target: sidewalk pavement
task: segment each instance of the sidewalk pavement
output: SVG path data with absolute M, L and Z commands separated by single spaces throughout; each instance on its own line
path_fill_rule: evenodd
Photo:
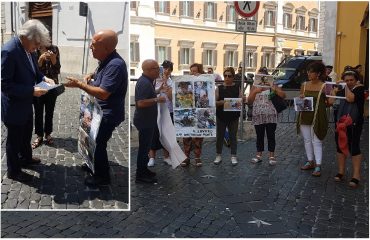
M 7 170 L 5 149 L 7 132 L 5 125 L 1 125 L 1 195 L 1 203 L 2 209 L 128 209 L 128 183 L 129 179 L 128 174 L 128 121 L 123 122 L 114 132 L 112 137 L 108 143 L 108 157 L 110 161 L 112 184 L 106 187 L 96 188 L 89 188 L 84 185 L 84 180 L 86 173 L 82 171 L 81 166 L 85 161 L 78 153 L 77 145 L 79 121 L 80 89 L 75 89 L 67 88 L 65 92 L 57 98 L 53 122 L 53 133 L 54 143 L 51 147 L 44 144 L 33 151 L 33 155 L 42 159 L 41 164 L 23 170 L 34 176 L 32 182 L 23 184 L 7 178 L 6 173 Z M 34 133 L 32 141 L 37 137 Z M 62 77 L 64 80 L 65 73 Z
M 312 177 L 310 171 L 301 171 L 300 166 L 305 160 L 303 141 L 296 133 L 294 124 L 278 124 L 276 153 L 278 162 L 276 166 L 269 166 L 265 155 L 261 164 L 251 164 L 250 159 L 255 155 L 255 138 L 238 143 L 238 151 L 239 165 L 231 166 L 229 149 L 224 148 L 223 161 L 219 166 L 212 163 L 215 157 L 215 140 L 206 141 L 203 148 L 203 167 L 198 168 L 193 164 L 187 168 L 178 167 L 173 169 L 158 159 L 154 170 L 158 177 L 158 184 L 152 185 L 134 183 L 135 176 L 137 147 L 131 147 L 131 212 L 3 212 L 2 217 L 2 237 L 182 237 L 316 237 L 369 237 L 369 192 L 368 167 L 369 145 L 368 122 L 365 127 L 362 135 L 361 146 L 365 159 L 362 163 L 362 179 L 359 189 L 350 189 L 347 184 L 351 177 L 349 160 L 345 181 L 338 183 L 334 182 L 333 177 L 336 173 L 335 145 L 333 132 L 331 129 L 324 142 L 322 177 Z

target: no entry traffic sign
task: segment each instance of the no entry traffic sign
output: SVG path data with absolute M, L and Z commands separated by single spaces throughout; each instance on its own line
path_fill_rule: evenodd
M 260 2 L 258 1 L 235 1 L 234 4 L 236 12 L 243 17 L 247 18 L 250 17 L 254 16 L 257 12 L 259 8 Z

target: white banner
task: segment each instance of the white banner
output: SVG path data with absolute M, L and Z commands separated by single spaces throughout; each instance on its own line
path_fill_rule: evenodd
M 176 131 L 176 137 L 216 137 L 216 116 L 215 93 L 215 85 L 214 76 L 210 74 L 205 74 L 197 76 L 187 75 L 175 77 L 173 78 L 174 82 L 173 98 L 174 112 L 174 119 Z

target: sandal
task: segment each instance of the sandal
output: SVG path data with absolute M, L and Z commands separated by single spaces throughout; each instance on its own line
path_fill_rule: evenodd
M 335 181 L 337 182 L 341 182 L 343 180 L 344 176 L 343 174 L 338 173 L 334 178 Z
M 357 188 L 359 185 L 360 180 L 356 179 L 357 178 L 352 178 L 349 183 L 349 186 L 352 188 Z
M 43 137 L 37 137 L 34 141 L 31 146 L 32 146 L 32 149 L 34 149 L 42 145 L 43 141 Z
M 301 168 L 301 170 L 307 170 L 314 169 L 315 167 L 315 165 L 313 161 L 307 161 Z
M 251 162 L 253 163 L 257 163 L 262 162 L 261 156 L 262 157 L 261 155 L 256 155 L 256 157 L 252 158 Z
M 190 160 L 191 159 L 187 158 L 182 162 L 179 164 L 183 167 L 187 167 L 190 163 Z
M 197 167 L 201 167 L 202 166 L 202 162 L 200 158 L 195 158 L 196 165 Z
M 276 165 L 277 162 L 275 157 L 269 157 L 269 165 L 273 166 Z
M 313 173 L 312 171 L 312 176 L 319 177 L 321 176 L 321 167 L 320 166 L 316 166 L 314 169 Z
M 45 139 L 46 146 L 47 145 L 52 145 L 53 143 L 53 138 L 49 135 L 47 136 L 45 136 L 46 141 Z

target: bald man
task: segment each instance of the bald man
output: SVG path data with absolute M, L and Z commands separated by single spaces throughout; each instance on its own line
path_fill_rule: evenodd
M 139 146 L 137 158 L 136 183 L 156 183 L 157 181 L 156 174 L 148 169 L 147 166 L 149 160 L 148 155 L 151 145 L 151 143 L 155 129 L 157 125 L 157 102 L 162 103 L 166 101 L 165 96 L 157 97 L 154 87 L 154 82 L 159 76 L 159 65 L 155 60 L 147 59 L 142 64 L 142 75 L 137 81 L 135 89 L 135 101 L 136 107 L 133 120 L 135 125 L 138 130 L 139 138 Z
M 128 76 L 126 64 L 120 55 L 116 52 L 116 48 L 118 41 L 117 34 L 111 30 L 102 30 L 94 34 L 90 48 L 95 59 L 99 60 L 99 65 L 95 72 L 86 76 L 83 81 L 77 79 L 72 77 L 67 77 L 68 82 L 64 85 L 67 87 L 76 87 L 81 89 L 95 97 L 103 112 L 103 117 L 101 121 L 96 139 L 96 146 L 94 156 L 94 174 L 85 178 L 85 184 L 89 186 L 105 185 L 110 184 L 109 163 L 106 149 L 108 140 L 110 139 L 114 130 L 120 123 L 124 121 L 125 115 L 125 97 L 127 90 L 128 80 Z

